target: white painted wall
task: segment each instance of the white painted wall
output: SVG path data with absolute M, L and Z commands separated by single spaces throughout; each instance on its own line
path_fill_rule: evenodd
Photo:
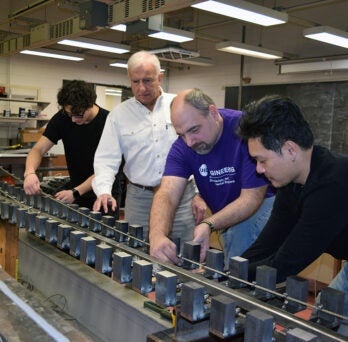
M 44 111 L 50 118 L 58 109 L 56 95 L 64 79 L 82 79 L 89 82 L 111 85 L 120 85 L 129 86 L 126 69 L 109 67 L 105 59 L 88 60 L 80 63 L 20 55 L 0 59 L 0 84 L 8 87 L 13 85 L 39 88 L 39 99 L 51 103 Z M 224 107 L 225 86 L 238 86 L 240 81 L 240 56 L 223 53 L 219 53 L 215 61 L 216 65 L 211 67 L 202 67 L 178 64 L 171 68 L 163 80 L 162 85 L 164 90 L 172 93 L 176 93 L 186 88 L 197 87 L 202 89 L 213 98 L 219 107 Z M 250 85 L 265 84 L 344 80 L 348 80 L 348 72 L 341 71 L 285 75 L 278 75 L 278 68 L 273 61 L 266 61 L 245 57 L 244 76 L 251 78 Z M 15 127 L 13 132 L 9 132 L 9 128 L 0 127 L 0 137 L 16 134 L 17 128 Z M 53 149 L 53 153 L 61 153 L 61 147 L 57 151 Z M 102 106 L 106 99 L 100 99 Z

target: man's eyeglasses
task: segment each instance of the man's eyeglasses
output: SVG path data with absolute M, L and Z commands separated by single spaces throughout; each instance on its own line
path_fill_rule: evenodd
M 71 118 L 73 117 L 78 118 L 83 118 L 84 114 L 85 114 L 86 110 L 80 111 L 82 112 L 74 113 L 68 112 L 64 109 L 62 109 L 63 113 L 64 114 Z

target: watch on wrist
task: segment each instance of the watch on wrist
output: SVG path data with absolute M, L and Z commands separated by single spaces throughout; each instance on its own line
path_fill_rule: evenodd
M 80 198 L 80 194 L 78 190 L 75 188 L 72 189 L 73 196 L 75 200 L 79 198 Z
M 203 219 L 200 223 L 200 224 L 204 223 L 208 225 L 210 229 L 210 232 L 213 232 L 215 228 L 212 222 L 206 219 L 204 221 Z

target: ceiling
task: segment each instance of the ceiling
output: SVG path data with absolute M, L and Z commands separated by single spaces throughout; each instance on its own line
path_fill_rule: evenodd
M 131 46 L 131 53 L 143 49 L 165 51 L 170 48 L 176 53 L 160 54 L 169 66 L 178 63 L 190 63 L 194 58 L 186 58 L 185 51 L 193 51 L 199 56 L 216 64 L 226 59 L 229 54 L 215 50 L 215 44 L 227 40 L 233 40 L 285 52 L 289 59 L 306 59 L 327 56 L 340 56 L 347 53 L 347 49 L 319 42 L 303 37 L 302 31 L 306 28 L 319 25 L 327 25 L 346 31 L 348 27 L 347 15 L 348 11 L 348 0 L 266 0 L 262 1 L 248 0 L 253 3 L 285 12 L 289 15 L 289 20 L 286 24 L 264 27 L 192 8 L 191 4 L 199 2 L 198 0 L 33 0 L 1 0 L 0 9 L 0 56 L 10 56 L 19 52 L 23 47 L 32 49 L 42 47 L 73 52 L 82 53 L 88 58 L 100 58 L 110 60 L 128 60 L 129 54 L 117 55 L 61 45 L 56 42 L 67 37 L 75 38 L 81 36 L 111 42 L 126 44 Z M 166 26 L 187 30 L 196 33 L 193 41 L 179 44 L 148 37 L 143 25 L 147 17 L 163 13 L 163 21 Z M 125 23 L 133 29 L 122 33 L 108 28 L 117 23 Z M 36 30 L 37 34 L 34 42 L 30 39 Z

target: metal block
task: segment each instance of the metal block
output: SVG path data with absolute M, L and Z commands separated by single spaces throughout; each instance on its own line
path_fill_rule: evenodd
M 28 211 L 27 211 L 25 215 L 25 227 L 29 233 L 35 233 L 35 221 L 36 217 L 38 214 L 38 212 Z
M 78 216 L 79 210 L 78 212 L 79 207 L 78 204 L 73 203 L 68 205 L 67 220 L 68 222 L 73 223 L 77 223 L 78 221 Z
M 14 203 L 10 203 L 9 206 L 9 215 L 8 222 L 12 224 L 16 224 L 17 220 L 16 213 L 18 206 L 18 205 Z
M 287 331 L 286 336 L 286 342 L 317 342 L 318 340 L 317 336 L 316 336 L 311 333 L 306 331 L 299 328 L 295 328 Z
M 70 233 L 69 240 L 70 238 L 70 245 L 69 254 L 77 258 L 81 257 L 80 256 L 81 244 L 80 245 L 81 239 L 81 238 L 86 236 L 87 235 L 83 232 L 78 230 L 72 230 Z
M 204 265 L 210 269 L 205 269 L 205 274 L 207 277 L 211 277 L 215 279 L 220 278 L 222 277 L 221 272 L 223 271 L 224 259 L 224 254 L 222 251 L 215 249 L 208 249 L 206 255 L 206 265 Z M 215 270 L 219 272 L 215 272 L 212 270 Z
M 233 279 L 232 277 L 247 281 L 248 279 L 248 263 L 249 263 L 247 259 L 237 256 L 233 257 L 231 257 L 229 261 L 229 270 L 230 276 L 228 282 L 228 286 L 232 288 L 237 288 L 246 287 L 245 283 L 241 282 L 237 279 Z
M 41 210 L 46 213 L 50 213 L 50 197 L 46 196 L 43 196 L 42 199 L 42 205 Z
M 205 318 L 206 314 L 204 305 L 205 301 L 205 290 L 204 286 L 192 281 L 182 284 L 181 305 L 181 315 L 189 321 L 194 322 Z
M 25 192 L 23 188 L 21 187 L 19 191 L 19 195 L 18 200 L 21 202 L 25 203 Z
M 78 225 L 83 228 L 85 228 L 89 227 L 89 218 L 90 212 L 89 208 L 85 207 L 81 207 L 79 208 L 78 221 Z
M 258 309 L 250 311 L 246 313 L 245 329 L 244 342 L 267 342 L 272 341 L 274 319 L 272 316 L 265 313 Z
M 101 233 L 103 236 L 112 238 L 115 236 L 115 232 L 113 228 L 114 228 L 115 224 L 115 217 L 110 215 L 103 215 L 102 220 L 101 229 Z
M 9 207 L 10 203 L 8 201 L 4 200 L 2 200 L 1 203 L 1 219 L 6 220 L 10 219 L 9 218 Z
M 10 196 L 14 196 L 14 189 L 15 185 L 14 184 L 10 184 L 8 183 L 7 187 L 7 191 Z
M 101 227 L 102 213 L 97 211 L 91 211 L 90 213 L 89 226 L 89 230 L 95 232 L 101 232 Z
M 128 239 L 128 235 L 127 237 L 128 231 L 128 222 L 124 220 L 116 220 L 115 223 L 116 232 L 115 233 L 115 240 L 118 242 L 126 242 Z
M 309 283 L 307 279 L 302 278 L 298 276 L 289 276 L 286 280 L 286 294 L 290 297 L 296 299 L 305 303 L 307 302 L 308 292 Z M 296 302 L 288 298 L 284 304 L 284 308 L 288 311 L 292 313 L 298 312 L 306 309 L 306 305 Z
M 132 281 L 131 273 L 132 255 L 129 254 L 124 252 L 117 252 L 113 253 L 113 279 L 121 283 L 128 283 Z
M 256 284 L 265 288 L 269 290 L 274 291 L 276 290 L 276 284 L 277 270 L 274 268 L 264 265 L 256 267 Z M 264 290 L 256 288 L 255 291 L 254 295 L 259 298 L 262 299 L 269 299 L 274 297 L 274 295 Z
M 44 205 L 43 203 L 42 196 L 40 194 L 36 194 L 35 196 L 34 194 L 34 207 L 39 210 L 41 210 L 42 209 Z
M 25 204 L 31 207 L 34 207 L 35 203 L 35 195 L 26 195 L 26 200 Z
M 35 235 L 40 238 L 43 239 L 45 238 L 45 224 L 48 219 L 48 217 L 41 215 L 37 215 L 35 218 Z
M 84 237 L 82 237 L 80 243 L 81 243 L 80 260 L 82 262 L 87 265 L 94 266 L 95 262 L 96 245 L 97 241 L 95 238 L 88 236 Z
M 107 275 L 111 275 L 112 267 L 112 258 L 113 248 L 104 243 L 102 243 L 96 246 L 95 261 L 95 269 L 99 272 Z
M 200 245 L 201 244 L 190 241 L 188 242 L 184 242 L 183 246 L 183 250 L 182 257 L 184 258 L 183 263 L 183 268 L 188 269 L 195 269 L 199 267 L 200 259 Z M 190 261 L 194 261 L 195 263 L 190 262 Z
M 138 260 L 133 262 L 133 273 L 132 288 L 141 293 L 147 293 L 152 291 L 152 271 L 153 267 L 152 263 L 149 262 L 145 260 Z
M 130 237 L 129 238 L 128 245 L 133 248 L 139 247 L 143 246 L 143 242 L 142 244 L 143 238 L 143 226 L 134 224 L 133 225 L 129 225 L 129 233 Z
M 48 201 L 49 208 L 49 212 L 50 214 L 55 216 L 59 216 L 59 209 L 61 205 L 57 200 L 47 197 L 46 198 L 47 203 Z
M 236 334 L 236 304 L 233 299 L 224 295 L 218 295 L 213 297 L 212 298 L 211 303 L 210 322 L 209 329 L 210 333 L 222 339 Z
M 17 226 L 18 228 L 22 228 L 25 227 L 26 221 L 26 217 L 25 215 L 28 209 L 26 208 L 21 207 L 17 207 L 16 210 L 16 220 Z
M 339 314 L 339 315 L 343 315 L 344 297 L 345 293 L 332 288 L 328 287 L 321 290 L 319 303 L 323 309 Z M 318 310 L 318 323 L 326 326 L 330 328 L 336 328 L 340 323 L 340 319 L 327 313 Z
M 58 232 L 57 247 L 63 250 L 69 250 L 70 248 L 70 233 L 73 229 L 70 225 L 64 224 L 59 224 L 58 227 Z
M 176 305 L 176 291 L 178 276 L 172 272 L 166 271 L 161 271 L 156 273 L 155 294 L 155 299 L 158 304 L 166 306 L 172 306 Z
M 19 201 L 23 200 L 21 198 L 21 189 L 23 189 L 23 188 L 19 186 L 15 186 L 14 191 L 14 197 Z
M 64 219 L 66 219 L 68 216 L 69 207 L 65 204 L 61 202 L 58 202 L 58 217 Z
M 55 244 L 57 243 L 58 235 L 58 226 L 60 223 L 59 221 L 52 219 L 48 219 L 45 223 L 45 241 L 51 244 Z

